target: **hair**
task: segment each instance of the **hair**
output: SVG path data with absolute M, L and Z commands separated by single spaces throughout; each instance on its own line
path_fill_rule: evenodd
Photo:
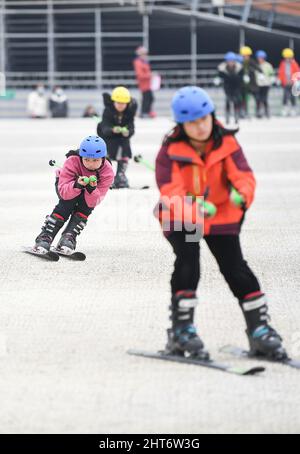
M 213 138 L 213 146 L 212 150 L 219 148 L 222 144 L 224 136 L 234 135 L 238 132 L 239 128 L 233 129 L 227 129 L 216 119 L 215 112 L 212 113 L 213 125 L 212 132 L 209 138 Z M 183 124 L 177 123 L 173 129 L 164 137 L 163 144 L 166 145 L 173 143 L 182 141 L 187 142 L 190 140 L 184 130 Z

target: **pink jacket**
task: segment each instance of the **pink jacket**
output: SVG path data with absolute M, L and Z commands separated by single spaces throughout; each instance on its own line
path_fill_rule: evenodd
M 58 190 L 60 197 L 64 200 L 70 200 L 80 195 L 82 190 L 78 188 L 74 188 L 74 185 L 78 178 L 78 176 L 85 176 L 89 177 L 93 175 L 97 176 L 97 171 L 91 171 L 85 168 L 79 156 L 70 156 L 65 162 L 62 168 L 55 173 L 59 179 L 58 182 Z M 99 175 L 97 187 L 95 190 L 90 193 L 86 190 L 84 190 L 84 196 L 88 207 L 93 208 L 99 204 L 104 198 L 109 188 L 114 180 L 114 173 L 111 164 L 107 161 L 105 161 L 104 166 L 98 171 Z

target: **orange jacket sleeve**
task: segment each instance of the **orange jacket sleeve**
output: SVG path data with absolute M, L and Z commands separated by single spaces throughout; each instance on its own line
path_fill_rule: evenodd
M 245 199 L 246 208 L 249 208 L 253 201 L 255 192 L 256 182 L 255 178 L 251 169 L 247 161 L 241 148 L 231 154 L 225 158 L 225 168 L 226 174 L 228 179 L 235 189 L 243 195 Z

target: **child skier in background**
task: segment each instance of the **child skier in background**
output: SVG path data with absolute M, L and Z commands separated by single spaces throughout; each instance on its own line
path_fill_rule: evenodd
M 273 66 L 267 61 L 267 53 L 263 50 L 258 50 L 255 55 L 260 69 L 261 70 L 256 72 L 256 80 L 258 88 L 256 99 L 256 109 L 258 118 L 263 118 L 263 113 L 262 109 L 264 108 L 264 113 L 267 119 L 270 115 L 268 97 L 269 90 L 273 83 L 275 79 L 274 75 L 275 75 Z
M 198 302 L 196 292 L 200 276 L 199 256 L 200 252 L 199 241 L 187 241 L 186 235 L 191 232 L 187 226 L 203 225 L 200 213 L 204 213 L 204 238 L 234 296 L 237 298 L 245 318 L 251 351 L 255 354 L 278 359 L 286 358 L 286 353 L 282 346 L 280 336 L 269 324 L 267 300 L 256 277 L 243 257 L 239 235 L 245 212 L 253 202 L 255 187 L 255 179 L 241 148 L 234 136 L 234 132 L 224 129 L 215 117 L 215 109 L 212 101 L 205 91 L 198 87 L 188 86 L 177 91 L 172 102 L 173 113 L 177 124 L 164 141 L 156 160 L 156 179 L 162 197 L 154 212 L 159 219 L 165 236 L 171 245 L 176 257 L 171 282 L 171 313 L 172 327 L 168 331 L 168 340 L 166 351 L 171 354 L 188 354 L 206 360 L 208 355 L 194 325 L 194 312 Z M 206 205 L 196 197 L 206 196 Z M 184 197 L 188 195 L 193 195 L 193 201 Z
M 241 102 L 241 93 L 243 80 L 242 77 L 242 64 L 237 61 L 237 55 L 233 52 L 227 52 L 224 57 L 224 61 L 218 67 L 218 73 L 219 77 L 215 81 L 217 86 L 222 79 L 223 85 L 226 98 L 225 103 L 225 116 L 227 125 L 230 121 L 230 117 L 231 109 L 232 108 L 234 116 L 235 123 L 238 123 L 239 119 L 239 110 Z
M 132 153 L 130 143 L 130 139 L 134 134 L 134 119 L 137 109 L 137 102 L 132 98 L 128 89 L 124 87 L 120 86 L 114 89 L 111 95 L 107 93 L 103 93 L 104 109 L 102 120 L 98 125 L 97 130 L 97 134 L 105 139 L 108 149 L 108 154 L 110 159 L 117 162 L 117 170 L 113 188 L 129 188 L 129 183 L 126 174 L 129 159 L 132 157 Z
M 114 179 L 114 175 L 112 167 L 110 163 L 106 158 L 107 152 L 106 145 L 103 139 L 97 136 L 89 136 L 81 142 L 79 150 L 72 151 L 67 154 L 68 158 L 61 169 L 57 171 L 56 186 L 56 190 L 59 197 L 59 201 L 49 216 L 47 216 L 42 231 L 35 240 L 35 250 L 46 253 L 50 250 L 50 247 L 56 235 L 70 217 L 70 219 L 57 245 L 57 249 L 66 253 L 70 253 L 75 250 L 77 237 L 86 225 L 89 216 L 93 210 L 104 198 Z
M 242 101 L 241 110 L 240 114 L 241 118 L 250 118 L 249 103 L 252 95 L 256 101 L 258 91 L 257 80 L 257 72 L 262 72 L 256 60 L 252 58 L 252 49 L 248 46 L 242 46 L 240 50 L 240 54 L 243 58 L 242 67 L 243 65 L 243 74 L 242 97 Z M 256 116 L 258 115 L 257 108 L 256 104 Z
M 294 51 L 289 48 L 285 48 L 282 52 L 282 56 L 283 58 L 279 66 L 278 77 L 282 86 L 283 90 L 283 98 L 282 105 L 283 103 L 282 115 L 286 116 L 290 114 L 293 116 L 297 116 L 296 103 L 296 97 L 293 95 L 292 90 L 293 85 L 296 81 L 300 79 L 300 68 L 297 62 L 294 57 Z M 291 109 L 289 112 L 289 105 L 288 107 L 289 102 L 291 105 Z

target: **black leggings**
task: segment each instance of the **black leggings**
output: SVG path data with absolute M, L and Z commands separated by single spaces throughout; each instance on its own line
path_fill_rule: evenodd
M 239 237 L 238 235 L 211 235 L 203 237 L 217 262 L 220 270 L 235 297 L 242 300 L 247 294 L 261 290 L 258 280 L 249 267 L 242 254 Z M 199 242 L 185 242 L 186 232 L 172 232 L 167 238 L 173 248 L 176 258 L 174 265 L 174 269 L 171 280 L 171 290 L 173 294 L 180 290 L 185 290 L 187 289 L 196 290 L 200 277 L 200 247 Z
M 79 212 L 83 214 L 88 217 L 94 209 L 87 206 L 84 196 L 84 191 L 82 191 L 80 195 L 72 199 L 68 200 L 61 199 L 58 190 L 58 183 L 57 180 L 55 185 L 57 194 L 59 198 L 59 201 L 52 212 L 58 214 L 63 217 L 65 221 L 70 217 L 73 212 Z
M 151 90 L 147 90 L 149 91 L 142 92 L 142 102 L 141 113 L 144 114 L 148 114 L 150 113 L 152 108 L 152 104 L 154 100 L 153 92 Z
M 288 85 L 284 87 L 283 88 L 283 105 L 286 106 L 290 102 L 292 106 L 295 106 L 296 104 L 296 98 L 297 97 L 293 96 L 292 90 L 292 86 Z

